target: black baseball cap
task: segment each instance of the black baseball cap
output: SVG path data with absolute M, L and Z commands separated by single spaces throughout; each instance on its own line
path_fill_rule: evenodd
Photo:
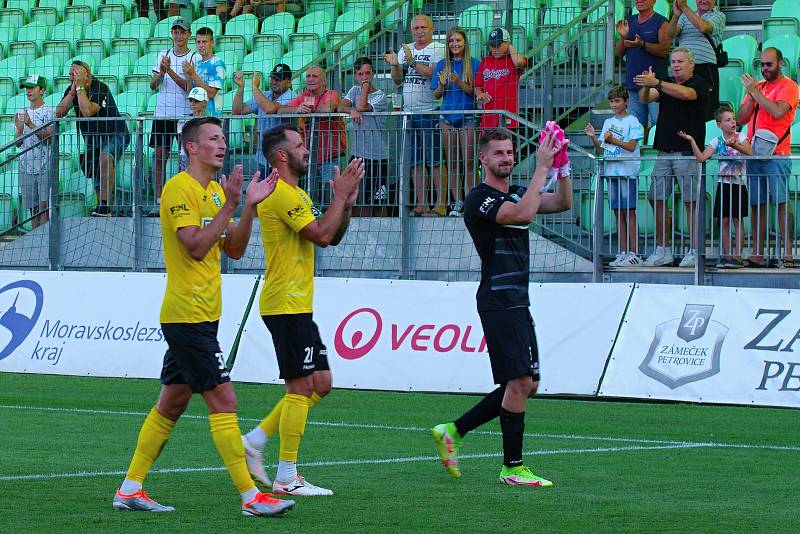
M 290 80 L 292 77 L 292 72 L 290 67 L 286 64 L 281 63 L 275 66 L 270 74 L 270 78 L 275 78 L 279 80 Z

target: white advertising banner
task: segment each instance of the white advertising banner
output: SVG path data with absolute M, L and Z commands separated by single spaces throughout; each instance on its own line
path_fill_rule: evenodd
M 326 346 L 335 386 L 348 388 L 451 392 L 487 392 L 494 388 L 487 351 L 475 305 L 476 282 L 449 283 L 428 281 L 405 281 L 321 278 L 315 280 L 315 319 Z M 536 323 L 542 378 L 539 393 L 594 395 L 632 288 L 628 285 L 538 284 L 531 286 L 532 314 Z M 232 373 L 234 380 L 280 383 L 272 340 L 260 317 L 256 300 L 247 322 Z
M 600 395 L 700 402 L 800 407 L 800 301 L 797 291 L 693 286 L 641 285 L 635 289 L 601 387 Z
M 0 271 L 0 371 L 69 375 L 159 378 L 166 345 L 161 332 L 159 314 L 167 276 L 159 273 L 112 273 L 90 272 Z M 255 282 L 256 276 L 223 275 L 223 315 L 220 323 L 219 338 L 222 350 L 226 353 L 231 345 Z

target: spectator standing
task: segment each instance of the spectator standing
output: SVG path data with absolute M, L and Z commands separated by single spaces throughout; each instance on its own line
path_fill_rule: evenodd
M 126 125 L 120 114 L 112 94 L 107 85 L 93 77 L 89 65 L 77 59 L 71 65 L 69 75 L 71 82 L 56 109 L 56 118 L 65 117 L 71 107 L 78 119 L 91 118 L 100 120 L 81 120 L 77 122 L 78 129 L 84 137 L 86 152 L 79 157 L 85 177 L 93 180 L 99 202 L 91 216 L 110 217 L 114 206 L 115 178 L 115 163 L 123 154 L 130 143 L 131 137 Z
M 164 180 L 165 166 L 170 154 L 173 139 L 178 136 L 177 128 L 178 118 L 191 113 L 186 98 L 188 92 L 191 88 L 191 81 L 184 72 L 184 66 L 188 63 L 194 66 L 198 63 L 198 54 L 190 50 L 187 45 L 190 34 L 190 26 L 184 18 L 177 18 L 171 27 L 172 47 L 160 53 L 153 68 L 153 76 L 150 83 L 151 90 L 158 91 L 157 101 L 149 144 L 155 151 L 154 185 L 157 205 L 148 213 L 154 216 L 158 215 L 161 194 Z
M 716 268 L 742 268 L 741 255 L 743 243 L 743 234 L 742 217 L 748 216 L 748 191 L 744 182 L 745 160 L 724 160 L 719 162 L 719 168 L 714 207 L 714 217 L 721 222 L 720 236 L 722 248 L 722 256 Z M 722 133 L 711 140 L 707 147 L 701 152 L 694 138 L 679 130 L 678 135 L 689 141 L 695 156 L 700 163 L 705 162 L 712 156 L 734 157 L 752 154 L 752 147 L 744 132 L 736 133 L 736 121 L 733 111 L 728 108 L 720 108 L 716 113 L 716 122 Z M 736 250 L 731 251 L 732 222 L 736 232 Z
M 164 1 L 154 0 L 152 2 L 154 12 L 158 21 L 164 20 L 167 16 L 168 9 L 165 6 Z M 137 0 L 138 17 L 149 18 L 150 0 Z
M 335 176 L 335 168 L 339 163 L 339 158 L 347 152 L 347 138 L 343 120 L 339 117 L 322 116 L 313 118 L 311 125 L 303 121 L 304 125 L 306 145 L 313 146 L 312 153 L 317 152 L 313 160 L 317 163 L 311 166 L 309 174 L 309 186 L 315 205 L 323 204 L 327 185 Z M 317 113 L 335 113 L 341 101 L 341 94 L 336 90 L 328 88 L 326 73 L 320 66 L 310 66 L 306 72 L 306 90 L 295 98 L 286 106 L 275 106 L 278 113 L 294 112 L 302 114 Z M 313 145 L 311 141 L 312 129 L 315 135 Z
M 603 151 L 604 157 L 628 157 L 631 161 L 604 162 L 603 176 L 608 178 L 608 190 L 610 206 L 614 211 L 618 230 L 619 251 L 615 260 L 609 264 L 613 267 L 629 267 L 641 265 L 641 261 L 638 255 L 638 231 L 636 212 L 638 197 L 638 179 L 641 164 L 640 155 L 640 144 L 644 136 L 642 125 L 635 116 L 627 112 L 628 102 L 628 90 L 622 86 L 616 86 L 608 92 L 608 99 L 614 116 L 605 120 L 600 135 L 601 143 L 597 137 L 591 123 L 587 124 L 585 131 L 590 138 L 597 152 Z
M 468 111 L 475 109 L 475 103 L 473 83 L 480 64 L 477 59 L 472 58 L 465 30 L 457 26 L 448 32 L 445 58 L 436 64 L 430 85 L 436 99 L 443 97 L 441 111 L 461 110 Z M 475 129 L 476 117 L 468 114 L 442 114 L 439 123 L 442 134 L 446 161 L 449 165 L 450 191 L 452 195 L 453 205 L 449 215 L 454 216 L 461 216 L 463 212 L 462 190 L 459 186 L 459 158 L 463 167 L 464 185 L 463 193 L 467 194 L 476 184 L 474 163 Z M 445 193 L 441 187 L 437 193 L 441 199 Z
M 670 40 L 667 36 L 668 21 L 664 16 L 654 11 L 655 0 L 634 0 L 639 13 L 631 15 L 617 23 L 616 28 L 620 36 L 615 46 L 616 57 L 626 57 L 626 87 L 629 93 L 628 109 L 645 129 L 645 133 L 656 124 L 658 116 L 658 105 L 655 101 L 646 105 L 639 101 L 639 88 L 634 82 L 633 77 L 652 67 L 657 78 L 664 80 L 667 76 L 667 58 L 670 46 Z
M 704 116 L 705 120 L 710 120 L 719 106 L 719 74 L 715 48 L 721 42 L 726 22 L 726 16 L 715 7 L 716 0 L 697 0 L 697 11 L 692 10 L 687 4 L 687 0 L 674 0 L 672 8 L 672 14 L 667 31 L 667 37 L 676 41 L 678 46 L 691 50 L 695 58 L 695 75 L 706 80 L 708 87 L 707 107 Z
M 388 181 L 388 164 L 386 144 L 383 137 L 386 115 L 373 115 L 369 112 L 387 112 L 387 102 L 385 93 L 372 84 L 374 76 L 373 65 L 368 57 L 358 57 L 354 63 L 354 74 L 356 83 L 342 100 L 337 111 L 349 113 L 354 121 L 351 154 L 351 161 L 356 158 L 363 159 L 365 175 L 362 181 L 360 196 L 353 208 L 353 216 L 390 216 L 390 193 L 393 189 Z
M 481 104 L 484 110 L 504 110 L 514 113 L 518 113 L 518 93 L 519 79 L 527 64 L 527 59 L 524 55 L 518 54 L 511 44 L 511 36 L 505 28 L 496 28 L 490 32 L 488 41 L 491 53 L 481 61 L 474 83 L 476 101 Z M 500 123 L 500 115 L 490 114 L 482 114 L 481 119 L 481 126 L 484 130 L 498 127 Z M 516 120 L 508 120 L 505 126 L 509 128 L 516 128 L 517 124 Z
M 747 93 L 741 105 L 737 118 L 738 124 L 748 124 L 748 136 L 755 148 L 754 133 L 759 129 L 766 129 L 773 133 L 779 141 L 773 155 L 784 156 L 790 155 L 791 129 L 798 107 L 798 83 L 782 74 L 783 58 L 782 52 L 772 46 L 761 52 L 761 71 L 764 81 L 759 82 L 746 73 L 741 77 Z M 783 267 L 795 267 L 792 251 L 794 219 L 791 208 L 787 205 L 788 179 L 791 173 L 791 161 L 783 158 L 747 160 L 747 173 L 750 185 L 750 202 L 756 214 L 750 217 L 754 242 L 750 257 L 745 263 L 746 267 L 765 267 L 764 244 L 766 239 L 768 195 L 777 206 L 779 227 L 784 243 L 784 255 L 782 263 Z
M 222 91 L 226 74 L 226 67 L 224 61 L 213 53 L 214 39 L 213 31 L 207 27 L 201 27 L 197 32 L 195 39 L 196 48 L 200 58 L 195 65 L 190 61 L 191 57 L 183 60 L 182 65 L 184 74 L 194 87 L 201 87 L 206 91 L 208 98 L 208 111 L 210 115 L 219 117 L 222 113 Z
M 410 22 L 414 42 L 402 45 L 402 53 L 387 52 L 385 59 L 391 66 L 391 77 L 395 84 L 403 87 L 403 111 L 411 112 L 410 121 L 409 140 L 406 144 L 412 171 L 412 178 L 415 190 L 416 204 L 410 213 L 411 216 L 446 215 L 445 198 L 436 199 L 436 207 L 431 211 L 425 194 L 426 188 L 425 170 L 430 167 L 433 182 L 439 190 L 443 179 L 440 150 L 440 137 L 436 131 L 437 120 L 431 112 L 435 110 L 437 104 L 430 86 L 434 67 L 444 56 L 444 44 L 433 41 L 433 23 L 431 18 L 426 15 L 418 15 Z
M 694 267 L 696 260 L 695 212 L 699 191 L 698 163 L 694 160 L 667 159 L 677 156 L 693 156 L 691 146 L 687 140 L 678 136 L 677 132 L 682 130 L 696 139 L 705 139 L 705 125 L 704 112 L 708 95 L 707 82 L 693 73 L 694 61 L 692 52 L 685 48 L 677 48 L 671 54 L 672 79 L 659 80 L 651 69 L 635 77 L 634 81 L 642 88 L 639 97 L 643 104 L 658 100 L 660 108 L 653 147 L 658 150 L 659 159 L 655 163 L 649 197 L 654 206 L 657 248 L 645 261 L 645 266 L 672 266 L 674 259 L 670 249 L 671 215 L 666 202 L 671 198 L 675 179 L 677 178 L 686 212 L 690 238 L 690 249 L 680 263 L 680 267 Z
M 47 82 L 44 77 L 33 74 L 20 81 L 20 88 L 24 89 L 29 105 L 24 109 L 17 112 L 14 117 L 16 145 L 22 149 L 19 159 L 19 181 L 22 197 L 23 208 L 29 211 L 33 228 L 36 228 L 48 220 L 48 177 L 50 166 L 50 150 L 49 145 L 52 127 L 47 127 L 24 139 L 20 138 L 34 130 L 51 122 L 55 117 L 54 112 L 43 100 Z
M 244 77 L 241 71 L 236 72 L 234 76 L 234 83 L 237 87 L 233 103 L 233 113 L 237 115 L 257 114 L 256 135 L 256 157 L 261 176 L 269 176 L 270 168 L 262 149 L 262 137 L 263 133 L 283 122 L 289 121 L 276 118 L 269 118 L 268 115 L 276 112 L 280 105 L 288 105 L 296 95 L 291 86 L 292 72 L 289 66 L 285 64 L 277 64 L 269 75 L 270 83 L 270 90 L 265 93 L 261 91 L 261 72 L 256 72 L 251 80 L 253 97 L 248 101 L 244 103 Z
M 195 87 L 188 93 L 187 100 L 188 105 L 191 110 L 191 118 L 199 118 L 209 116 L 208 107 L 209 100 L 207 91 L 201 87 Z M 183 146 L 181 146 L 179 164 L 179 170 L 182 172 L 188 168 L 189 163 L 188 156 Z M 178 132 L 182 132 L 184 125 L 191 119 L 187 119 L 178 122 Z

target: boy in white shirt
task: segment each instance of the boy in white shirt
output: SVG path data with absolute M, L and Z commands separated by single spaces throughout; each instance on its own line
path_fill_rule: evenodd
M 644 134 L 643 127 L 635 116 L 627 113 L 628 93 L 627 88 L 617 85 L 608 92 L 608 99 L 614 116 L 605 120 L 601 133 L 602 143 L 598 139 L 595 131 L 591 124 L 587 124 L 585 132 L 590 138 L 597 152 L 603 152 L 603 157 L 631 157 L 631 161 L 604 162 L 603 177 L 608 178 L 608 189 L 610 205 L 615 214 L 618 232 L 619 251 L 615 260 L 608 264 L 613 267 L 627 267 L 640 265 L 642 262 L 638 255 L 638 233 L 636 211 L 638 195 L 638 178 L 640 170 L 640 143 Z
M 189 24 L 184 18 L 177 18 L 173 23 L 171 30 L 173 47 L 160 53 L 153 69 L 153 76 L 150 83 L 151 90 L 158 91 L 157 101 L 149 144 L 150 147 L 155 149 L 155 164 L 154 175 L 155 197 L 159 203 L 164 180 L 165 165 L 169 157 L 173 140 L 178 134 L 177 126 L 178 118 L 191 113 L 187 103 L 187 94 L 192 87 L 192 82 L 183 72 L 184 61 L 196 66 L 199 59 L 198 54 L 190 50 L 187 43 L 191 33 Z M 149 213 L 158 216 L 157 207 Z
M 719 176 L 715 194 L 714 217 L 721 222 L 720 234 L 722 249 L 722 256 L 716 267 L 723 269 L 742 268 L 741 254 L 743 243 L 743 218 L 749 215 L 749 197 L 745 181 L 745 160 L 739 160 L 720 160 L 719 165 Z M 736 132 L 737 123 L 734 113 L 730 108 L 722 107 L 717 109 L 714 116 L 722 133 L 711 140 L 705 150 L 701 151 L 693 137 L 682 131 L 676 133 L 691 143 L 693 153 L 699 162 L 705 162 L 714 155 L 726 157 L 734 157 L 752 154 L 752 148 L 745 132 Z M 736 238 L 736 251 L 731 251 L 732 223 L 735 228 Z
M 36 74 L 32 75 L 20 81 L 20 88 L 24 90 L 30 106 L 14 114 L 16 145 L 24 150 L 19 157 L 19 181 L 24 208 L 29 211 L 34 229 L 46 221 L 48 217 L 48 174 L 50 166 L 50 157 L 49 138 L 53 127 L 46 128 L 22 140 L 22 136 L 55 119 L 53 109 L 46 105 L 43 99 L 46 86 L 45 78 Z

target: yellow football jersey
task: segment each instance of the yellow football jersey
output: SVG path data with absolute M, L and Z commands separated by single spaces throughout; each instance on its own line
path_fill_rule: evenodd
M 314 244 L 300 236 L 299 232 L 314 220 L 317 211 L 308 195 L 300 188 L 289 184 L 279 179 L 274 192 L 257 207 L 260 224 L 262 241 L 266 259 L 265 282 L 260 297 L 260 315 L 270 315 L 312 313 L 313 302 Z
M 181 172 L 166 182 L 161 196 L 160 215 L 164 256 L 167 273 L 167 284 L 159 318 L 162 323 L 194 323 L 219 320 L 221 313 L 221 279 L 220 260 L 224 234 L 209 251 L 202 261 L 193 259 L 177 237 L 177 232 L 180 228 L 194 226 L 202 228 L 209 224 L 225 202 L 224 189 L 213 179 L 205 189 L 189 173 Z

